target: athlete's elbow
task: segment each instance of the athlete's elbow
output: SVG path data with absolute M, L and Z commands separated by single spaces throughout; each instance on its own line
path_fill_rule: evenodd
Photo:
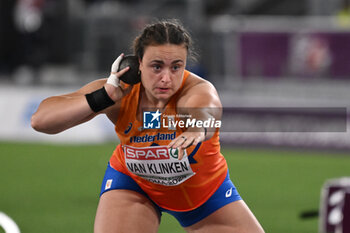
M 45 125 L 42 119 L 38 116 L 36 115 L 38 114 L 33 114 L 31 118 L 31 127 L 35 130 L 39 132 L 41 132 L 46 133 L 47 129 L 47 127 L 45 127 Z
M 43 117 L 38 116 L 36 113 L 32 115 L 31 120 L 31 127 L 35 130 L 39 132 L 40 132 L 48 134 L 56 134 L 62 131 L 54 128 L 51 127 L 53 126 L 44 120 Z

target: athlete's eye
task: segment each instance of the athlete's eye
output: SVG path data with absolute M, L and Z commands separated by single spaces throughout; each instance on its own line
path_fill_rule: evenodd
M 158 71 L 161 69 L 161 66 L 157 64 L 156 64 L 152 66 L 153 70 Z
M 181 65 L 175 65 L 171 68 L 175 71 L 176 71 L 180 69 L 181 67 Z

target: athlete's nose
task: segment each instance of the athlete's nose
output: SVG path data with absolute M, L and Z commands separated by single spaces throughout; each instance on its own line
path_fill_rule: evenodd
M 171 78 L 170 79 L 171 75 L 170 77 L 170 71 L 167 69 L 165 69 L 161 77 L 161 82 L 167 83 L 170 82 Z

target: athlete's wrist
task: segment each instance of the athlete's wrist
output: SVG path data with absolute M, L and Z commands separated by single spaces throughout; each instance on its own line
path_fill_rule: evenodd
M 97 112 L 101 111 L 113 105 L 114 105 L 115 102 L 110 98 L 104 86 L 103 87 L 97 90 L 85 95 L 87 101 L 92 111 Z

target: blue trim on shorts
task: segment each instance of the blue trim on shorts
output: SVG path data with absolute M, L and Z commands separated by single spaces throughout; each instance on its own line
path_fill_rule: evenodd
M 182 212 L 167 210 L 161 207 L 161 211 L 168 213 L 174 216 L 184 228 L 192 225 L 198 222 L 211 214 L 222 207 L 232 202 L 237 201 L 242 199 L 239 194 L 237 190 L 232 182 L 229 177 L 229 173 L 227 171 L 227 175 L 224 181 L 220 186 L 216 192 L 202 205 L 195 209 L 190 211 Z
M 102 184 L 101 189 L 100 196 L 104 193 L 111 190 L 120 189 L 125 189 L 135 191 L 149 198 L 148 196 L 139 186 L 131 177 L 112 168 L 109 163 L 108 164 Z M 106 187 L 108 180 L 112 180 L 111 181 L 110 187 Z
M 194 210 L 181 212 L 179 211 L 172 211 L 161 207 L 154 203 L 151 199 L 140 187 L 132 178 L 114 169 L 108 164 L 104 178 L 102 183 L 100 196 L 104 193 L 111 190 L 120 189 L 125 189 L 135 191 L 147 197 L 154 204 L 156 208 L 159 213 L 165 212 L 175 217 L 181 225 L 183 227 L 187 227 L 192 225 L 200 221 L 222 207 L 228 204 L 242 199 L 234 185 L 230 179 L 228 171 L 227 176 L 216 192 L 202 205 Z M 109 186 L 106 189 L 107 180 L 111 180 L 107 186 Z

